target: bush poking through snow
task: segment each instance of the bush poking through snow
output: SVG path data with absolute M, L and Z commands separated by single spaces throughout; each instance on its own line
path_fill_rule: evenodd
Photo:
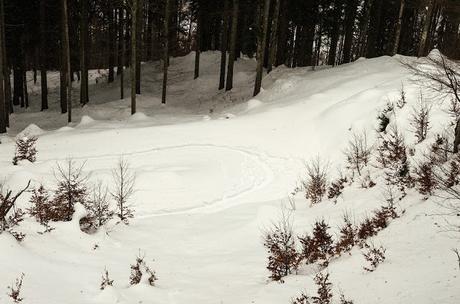
M 82 231 L 89 232 L 97 229 L 104 225 L 113 217 L 114 213 L 110 208 L 108 197 L 108 191 L 107 187 L 102 184 L 101 180 L 92 187 L 90 196 L 85 205 L 85 209 L 87 210 L 88 214 L 86 217 L 80 220 L 80 224 L 82 228 Z
M 354 133 L 351 140 L 350 140 L 347 148 L 344 152 L 348 163 L 348 167 L 353 173 L 356 171 L 360 177 L 361 176 L 361 172 L 364 167 L 368 165 L 372 152 L 372 147 L 368 144 L 366 131 L 361 133 L 363 134 Z
M 326 193 L 327 177 L 327 173 L 328 165 L 323 163 L 320 158 L 316 158 L 306 165 L 307 173 L 307 179 L 304 183 L 304 187 L 306 191 L 306 198 L 311 200 L 311 205 L 321 202 L 323 198 Z
M 420 143 L 426 139 L 429 128 L 429 119 L 431 107 L 424 101 L 422 96 L 420 96 L 419 103 L 418 107 L 413 107 L 413 111 L 410 119 L 410 123 L 412 127 L 412 131 L 413 131 L 417 139 L 417 143 Z
M 45 189 L 43 185 L 39 185 L 38 189 L 32 189 L 32 195 L 29 202 L 32 206 L 27 210 L 30 216 L 34 217 L 39 224 L 46 226 L 50 220 L 54 219 L 52 204 L 47 190 Z
M 397 102 L 396 103 L 397 107 L 401 109 L 405 106 L 407 102 L 406 97 L 406 93 L 404 89 L 404 85 L 402 82 L 400 92 L 400 96 Z
M 105 268 L 104 272 L 102 276 L 101 281 L 100 290 L 105 290 L 105 288 L 109 286 L 113 286 L 113 284 L 114 280 L 111 280 L 109 276 L 108 270 Z
M 339 300 L 340 302 L 338 303 L 343 304 L 353 304 L 355 303 L 351 300 L 346 299 L 344 294 L 341 292 Z
M 423 162 L 414 170 L 415 176 L 415 180 L 419 193 L 425 196 L 425 199 L 432 195 L 436 187 L 436 182 L 433 170 L 433 164 L 429 162 Z
M 302 292 L 301 295 L 291 300 L 291 304 L 311 304 L 311 298 L 304 292 Z
M 371 272 L 375 271 L 379 264 L 385 261 L 386 257 L 385 255 L 386 251 L 386 250 L 383 246 L 377 247 L 376 248 L 373 244 L 369 245 L 365 244 L 368 246 L 366 246 L 367 250 L 363 252 L 363 255 L 365 259 L 369 264 L 369 266 L 365 266 L 363 267 L 365 271 Z
M 312 297 L 312 303 L 315 304 L 331 304 L 333 295 L 332 290 L 332 284 L 329 280 L 329 273 L 323 274 L 324 273 L 319 273 L 315 276 L 314 281 L 318 288 L 317 291 L 317 296 Z
M 36 161 L 36 157 L 37 151 L 35 146 L 36 144 L 37 138 L 35 137 L 25 137 L 21 138 L 16 139 L 16 151 L 12 161 L 14 165 L 17 165 L 19 161 L 26 160 L 30 161 L 32 163 Z
M 308 264 L 319 262 L 322 266 L 326 267 L 328 264 L 329 258 L 333 255 L 334 251 L 333 242 L 332 236 L 328 233 L 329 225 L 323 220 L 318 221 L 314 224 L 312 236 L 308 235 L 308 234 L 303 237 L 298 237 L 301 243 L 303 248 L 302 257 L 306 262 Z
M 264 234 L 264 246 L 267 248 L 269 256 L 267 269 L 271 272 L 270 279 L 284 283 L 283 278 L 297 270 L 300 261 L 299 258 L 299 254 L 296 249 L 295 236 L 293 232 L 290 216 L 283 213 L 282 218 L 277 222 L 272 224 L 272 225 Z
M 357 235 L 359 240 L 361 244 L 363 244 L 365 240 L 377 234 L 377 232 L 374 225 L 373 220 L 368 217 L 366 217 L 360 224 L 358 228 Z
M 344 214 L 343 218 L 344 222 L 343 226 L 340 229 L 339 239 L 338 240 L 335 245 L 335 253 L 340 255 L 342 253 L 351 251 L 351 250 L 356 243 L 357 232 L 357 228 L 356 227 L 351 221 L 349 214 Z
M 87 176 L 83 173 L 84 163 L 77 165 L 72 159 L 68 159 L 65 164 L 57 164 L 57 169 L 54 173 L 56 179 L 58 183 L 58 187 L 54 194 L 54 198 L 53 200 L 55 221 L 71 221 L 74 211 L 74 207 L 76 203 L 86 204 L 87 196 L 87 188 L 86 184 L 87 180 Z
M 20 303 L 24 300 L 23 299 L 21 296 L 21 292 L 24 276 L 25 276 L 23 272 L 19 278 L 16 278 L 15 282 L 13 286 L 8 286 L 8 289 L 9 291 L 7 295 L 10 297 L 14 304 L 15 303 Z
M 386 105 L 386 106 L 378 116 L 377 118 L 379 123 L 378 128 L 378 132 L 386 132 L 387 127 L 390 123 L 390 116 L 393 112 L 394 114 L 394 107 L 393 103 L 389 102 Z
M 4 190 L 2 184 L 0 184 L 0 234 L 4 231 L 8 231 L 18 241 L 22 241 L 25 236 L 23 233 L 19 233 L 13 230 L 13 227 L 18 225 L 23 219 L 24 213 L 21 209 L 16 207 L 16 201 L 24 192 L 28 190 L 31 182 L 29 181 L 25 188 L 14 194 L 13 194 L 12 190 Z
M 132 265 L 131 266 L 130 285 L 136 285 L 140 283 L 144 275 L 147 276 L 147 280 L 150 286 L 155 286 L 155 282 L 157 279 L 155 272 L 148 267 L 144 259 L 144 257 L 139 254 L 136 259 L 136 263 Z
M 331 199 L 335 202 L 333 203 L 337 203 L 337 199 L 339 198 L 343 191 L 345 187 L 345 185 L 348 181 L 349 180 L 345 177 L 339 177 L 339 178 L 331 182 L 331 183 L 328 189 L 328 199 Z
M 123 223 L 129 224 L 129 219 L 134 217 L 134 210 L 129 202 L 130 199 L 134 192 L 135 176 L 130 167 L 129 163 L 124 159 L 120 158 L 116 168 L 112 171 L 112 175 L 114 182 L 114 188 L 110 195 L 116 200 L 117 209 L 116 214 Z

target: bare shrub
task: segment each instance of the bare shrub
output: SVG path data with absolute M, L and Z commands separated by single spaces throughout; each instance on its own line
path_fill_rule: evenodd
M 318 262 L 323 266 L 327 266 L 329 262 L 329 257 L 333 255 L 334 251 L 333 242 L 332 236 L 328 233 L 329 225 L 323 220 L 319 220 L 314 224 L 312 236 L 307 234 L 303 237 L 298 237 L 301 243 L 303 248 L 302 252 L 302 256 L 305 260 L 307 264 Z
M 307 178 L 304 183 L 304 187 L 306 191 L 306 198 L 310 200 L 312 205 L 321 202 L 323 198 L 326 193 L 327 179 L 327 175 L 328 165 L 323 163 L 319 157 L 311 161 L 306 165 L 307 173 Z
M 317 286 L 317 296 L 312 297 L 312 303 L 315 304 L 331 304 L 333 295 L 332 290 L 332 283 L 330 283 L 329 278 L 329 273 L 323 274 L 324 273 L 319 273 L 315 276 L 314 281 Z
M 361 175 L 362 168 L 368 165 L 372 152 L 372 147 L 368 143 L 367 139 L 367 135 L 364 130 L 361 134 L 353 133 L 352 138 L 349 142 L 347 148 L 344 152 L 348 163 L 348 167 L 353 173 L 356 171 L 360 177 Z
M 105 290 L 105 288 L 109 286 L 113 286 L 113 284 L 114 280 L 111 280 L 109 276 L 108 270 L 106 269 L 105 268 L 103 275 L 102 273 L 101 281 L 100 290 Z
M 144 275 L 147 276 L 147 280 L 150 286 L 155 286 L 155 282 L 157 279 L 155 272 L 148 267 L 144 259 L 144 257 L 139 254 L 136 259 L 136 263 L 131 265 L 130 285 L 136 285 L 140 283 Z
M 114 213 L 110 208 L 110 205 L 108 197 L 108 189 L 103 184 L 100 180 L 92 187 L 90 196 L 85 205 L 88 215 L 79 222 L 81 226 L 83 231 L 88 232 L 95 230 L 104 225 L 113 217 Z
M 114 188 L 111 192 L 112 197 L 116 200 L 117 209 L 116 214 L 123 223 L 127 224 L 129 223 L 129 219 L 134 217 L 134 210 L 131 205 L 129 201 L 134 192 L 135 179 L 135 175 L 132 171 L 128 162 L 124 159 L 120 158 L 116 168 L 112 171 L 112 175 L 114 182 Z
M 54 221 L 68 221 L 72 220 L 72 217 L 75 210 L 74 207 L 77 202 L 85 205 L 87 198 L 87 185 L 86 187 L 87 177 L 83 171 L 85 163 L 79 165 L 71 159 L 69 159 L 63 164 L 57 164 L 57 169 L 54 173 L 57 183 L 57 188 L 54 194 L 53 204 L 54 212 Z
M 21 190 L 14 194 L 12 190 L 4 189 L 3 184 L 0 184 L 0 233 L 7 231 L 16 238 L 17 241 L 21 241 L 25 238 L 25 234 L 14 231 L 13 228 L 19 224 L 23 219 L 24 213 L 21 209 L 16 207 L 16 202 L 19 197 L 30 187 L 30 180 L 27 185 Z
M 363 255 L 365 259 L 369 264 L 369 266 L 365 266 L 363 267 L 365 271 L 371 272 L 375 271 L 377 267 L 380 263 L 384 262 L 386 258 L 385 253 L 386 253 L 386 249 L 382 246 L 379 247 L 375 247 L 372 243 L 371 245 L 367 245 L 367 250 L 363 252 Z
M 417 107 L 413 107 L 411 116 L 410 117 L 410 123 L 412 127 L 412 131 L 413 131 L 417 139 L 417 143 L 420 143 L 426 139 L 429 128 L 429 119 L 431 108 L 424 100 L 422 94 L 419 99 L 419 103 Z
M 400 96 L 396 103 L 396 104 L 400 109 L 404 107 L 405 106 L 407 102 L 406 97 L 406 93 L 404 88 L 404 84 L 402 82 L 400 92 Z
M 263 238 L 264 242 L 264 245 L 269 252 L 267 269 L 271 272 L 270 279 L 284 283 L 283 278 L 297 270 L 299 263 L 299 254 L 296 249 L 295 236 L 292 227 L 290 215 L 283 212 L 281 219 L 277 222 L 272 223 L 271 227 L 265 231 Z
M 25 276 L 23 272 L 19 278 L 16 278 L 15 282 L 12 286 L 8 286 L 8 289 L 9 291 L 7 295 L 10 297 L 13 303 L 20 303 L 22 302 L 24 298 L 21 297 L 21 292 L 24 276 Z
M 455 255 L 456 255 L 459 269 L 460 271 L 460 253 L 459 249 L 455 248 L 453 249 L 452 250 Z
M 355 225 L 351 221 L 349 214 L 345 213 L 343 216 L 344 225 L 340 228 L 340 232 L 338 240 L 335 245 L 335 253 L 340 255 L 341 253 L 350 251 L 356 243 L 357 233 L 357 229 Z
M 18 138 L 16 141 L 16 149 L 15 154 L 12 161 L 14 165 L 17 165 L 19 161 L 26 160 L 31 161 L 29 162 L 34 163 L 36 161 L 36 157 L 37 151 L 35 146 L 36 144 L 37 138 L 35 137 L 21 137 L 23 138 Z

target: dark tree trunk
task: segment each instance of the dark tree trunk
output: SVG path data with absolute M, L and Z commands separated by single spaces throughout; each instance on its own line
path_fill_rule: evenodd
M 289 28 L 288 15 L 287 17 L 288 11 L 288 0 L 280 0 L 281 2 L 280 8 L 279 23 L 279 32 L 277 42 L 277 49 L 283 50 L 285 51 L 276 51 L 276 66 L 287 63 L 288 57 L 287 59 L 288 52 L 286 51 L 288 48 L 289 35 L 288 33 Z
M 68 17 L 68 11 L 67 0 L 62 0 L 62 7 L 63 35 L 63 39 L 62 43 L 64 56 L 65 60 L 64 65 L 66 66 L 65 71 L 66 84 L 67 84 L 66 88 L 67 98 L 67 105 L 68 123 L 72 122 L 72 103 L 71 96 L 72 87 L 70 79 L 71 68 L 70 57 L 70 47 Z
M 404 14 L 405 0 L 400 0 L 400 6 L 399 10 L 397 23 L 396 25 L 394 41 L 393 46 L 392 55 L 396 55 L 398 53 L 400 40 L 402 23 L 403 15 Z
M 275 2 L 272 19 L 271 28 L 270 42 L 269 51 L 269 55 L 267 67 L 267 73 L 270 73 L 274 64 L 276 67 L 276 61 L 278 45 L 278 23 L 280 12 L 280 0 L 275 0 Z
M 328 64 L 332 66 L 336 65 L 336 59 L 337 49 L 339 37 L 340 22 L 341 16 L 341 5 L 340 1 L 336 0 L 334 2 L 334 10 L 333 25 L 331 35 L 331 42 L 329 52 Z
M 46 0 L 40 0 L 40 39 L 39 58 L 40 64 L 41 86 L 41 111 L 48 109 L 48 99 L 47 76 L 46 63 L 47 59 L 47 42 L 46 38 L 47 34 L 46 23 L 47 18 L 46 17 L 47 12 L 46 11 L 46 4 L 47 4 Z
M 136 0 L 138 1 L 137 8 L 137 14 L 136 19 L 137 19 L 135 31 L 135 35 L 137 36 L 136 41 L 137 52 L 136 61 L 136 94 L 141 94 L 141 71 L 142 49 L 142 27 L 143 21 L 142 23 L 143 17 L 143 0 Z
M 379 38 L 381 38 L 379 34 L 380 32 L 383 0 L 373 0 L 372 2 L 370 18 L 370 24 L 368 32 L 367 47 L 366 57 L 370 58 L 376 57 L 380 55 L 379 48 Z
M 428 39 L 428 34 L 430 30 L 431 17 L 433 12 L 434 4 L 434 0 L 427 0 L 427 9 L 425 19 L 423 24 L 423 28 L 419 44 L 418 55 L 420 57 L 427 55 L 428 49 L 427 51 Z
M 257 67 L 255 85 L 253 97 L 259 94 L 261 87 L 263 75 L 263 69 L 265 50 L 267 39 L 268 24 L 270 4 L 270 0 L 265 0 L 264 3 L 262 19 L 261 26 L 261 31 L 258 38 L 257 57 Z
M 203 9 L 202 5 L 202 1 L 199 1 L 198 14 L 197 20 L 196 39 L 195 60 L 194 75 L 194 79 L 196 79 L 199 77 L 200 69 L 200 57 L 201 51 L 202 37 L 202 23 L 203 15 L 202 11 Z
M 19 64 L 18 65 L 14 67 L 13 74 L 14 87 L 13 88 L 13 105 L 19 105 L 24 106 L 24 94 L 23 96 L 24 90 L 23 91 L 24 86 L 23 81 L 24 80 L 23 75 L 22 66 L 23 65 Z
M 229 0 L 224 0 L 224 9 L 222 18 L 223 20 L 223 25 L 221 37 L 221 58 L 220 73 L 219 90 L 223 90 L 225 86 L 226 66 L 227 55 L 228 37 L 229 11 L 228 13 L 229 7 Z
M 125 25 L 124 16 L 124 9 L 120 7 L 119 12 L 119 59 L 117 72 L 120 76 L 120 98 L 124 100 L 124 75 L 125 55 L 126 51 L 124 31 L 124 23 Z
M 5 47 L 3 47 L 5 42 L 3 38 L 3 31 L 4 23 L 3 25 L 4 7 L 3 0 L 0 0 L 0 64 L 0 120 L 0 134 L 6 133 L 7 122 L 6 120 L 8 115 L 7 110 L 5 99 L 4 76 L 4 56 L 3 52 Z
M 131 22 L 132 20 L 131 29 L 131 71 L 130 75 L 131 79 L 131 114 L 136 114 L 136 83 L 137 51 L 137 35 L 136 35 L 138 11 L 139 0 L 132 0 L 131 15 Z
M 88 46 L 88 0 L 81 0 L 81 13 L 80 36 L 80 68 L 81 72 L 80 91 L 80 103 L 83 105 L 89 103 L 88 76 L 88 58 L 87 54 Z
M 345 28 L 345 38 L 343 48 L 343 63 L 347 63 L 351 62 L 352 58 L 352 50 L 353 36 L 353 32 L 356 14 L 357 4 L 357 0 L 349 0 L 346 5 Z
M 170 0 L 165 0 L 164 24 L 163 35 L 164 35 L 163 40 L 163 75 L 162 98 L 162 104 L 166 104 L 167 84 L 168 75 L 169 55 L 169 30 L 170 8 Z
M 233 86 L 233 76 L 234 66 L 236 51 L 236 45 L 238 30 L 238 26 L 239 4 L 239 0 L 233 0 L 232 18 L 231 25 L 230 43 L 229 56 L 227 72 L 226 87 L 226 91 L 232 90 Z
M 115 61 L 115 29 L 114 14 L 114 10 L 112 5 L 112 1 L 108 1 L 109 5 L 108 6 L 108 21 L 109 41 L 108 46 L 109 50 L 109 54 L 108 63 L 109 63 L 108 82 L 110 83 L 114 81 L 114 77 L 115 73 L 114 71 Z

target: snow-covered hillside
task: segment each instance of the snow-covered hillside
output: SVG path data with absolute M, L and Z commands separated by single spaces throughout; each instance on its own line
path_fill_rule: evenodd
M 236 67 L 234 91 L 227 93 L 217 91 L 219 53 L 203 54 L 202 77 L 193 81 L 193 55 L 172 60 L 168 104 L 161 107 L 160 93 L 161 75 L 158 63 L 143 64 L 143 85 L 137 114 L 130 118 L 129 99 L 118 100 L 118 84 L 95 83 L 97 72 L 92 72 L 91 101 L 89 106 L 75 111 L 77 122 L 66 126 L 66 115 L 58 116 L 57 102 L 48 113 L 40 113 L 34 108 L 12 115 L 12 128 L 8 136 L 1 137 L 0 154 L 0 177 L 8 188 L 18 190 L 30 180 L 35 188 L 40 184 L 51 190 L 56 186 L 53 168 L 71 158 L 78 163 L 85 163 L 84 172 L 89 175 L 88 184 L 101 180 L 111 186 L 111 171 L 121 156 L 130 163 L 137 176 L 133 199 L 135 215 L 128 226 L 111 221 L 94 235 L 80 231 L 77 212 L 73 222 L 50 223 L 55 229 L 49 233 L 39 234 L 43 229 L 33 218 L 26 217 L 17 230 L 27 234 L 20 244 L 8 233 L 0 234 L 0 303 L 8 303 L 7 288 L 21 273 L 25 274 L 22 292 L 24 303 L 44 304 L 65 303 L 181 303 L 277 304 L 286 303 L 305 290 L 314 295 L 316 288 L 312 280 L 319 268 L 302 265 L 297 274 L 288 276 L 283 284 L 268 280 L 267 255 L 262 238 L 263 232 L 287 208 L 291 208 L 295 232 L 299 234 L 309 231 L 316 220 L 324 218 L 336 233 L 346 211 L 358 220 L 383 204 L 385 187 L 378 169 L 368 166 L 377 185 L 365 190 L 356 183 L 346 187 L 337 203 L 327 200 L 311 207 L 301 192 L 294 196 L 295 208 L 289 202 L 289 197 L 305 176 L 305 163 L 317 156 L 328 162 L 330 179 L 336 177 L 338 168 L 346 169 L 344 152 L 353 133 L 366 131 L 371 144 L 376 140 L 377 116 L 387 103 L 397 101 L 403 84 L 408 104 L 396 110 L 394 121 L 405 136 L 407 145 L 418 153 L 426 147 L 424 143 L 417 145 L 408 120 L 420 94 L 420 88 L 399 61 L 417 61 L 413 58 L 383 57 L 315 71 L 308 68 L 291 69 L 280 67 L 265 77 L 261 94 L 251 100 L 255 63 L 252 59 L 239 60 Z M 460 248 L 460 236 L 443 231 L 445 219 L 435 197 L 426 200 L 414 189 L 408 189 L 408 194 L 397 206 L 403 215 L 372 239 L 373 243 L 385 245 L 387 259 L 371 274 L 362 269 L 366 262 L 357 246 L 348 254 L 332 260 L 328 268 L 335 295 L 340 290 L 355 303 L 460 303 L 460 270 L 452 248 Z M 36 162 L 13 165 L 14 135 L 38 135 Z M 158 277 L 155 288 L 145 284 L 129 286 L 130 266 L 140 252 Z M 427 143 L 446 128 L 451 128 L 443 105 L 436 103 L 432 110 Z M 99 287 L 104 267 L 108 270 L 114 286 L 101 291 Z M 19 207 L 28 209 L 30 192 L 20 198 Z M 33 87 L 32 103 L 38 103 L 40 87 Z M 55 87 L 52 94 L 55 100 L 59 90 Z

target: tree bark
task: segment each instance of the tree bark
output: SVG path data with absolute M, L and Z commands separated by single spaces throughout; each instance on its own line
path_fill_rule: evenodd
M 220 90 L 224 89 L 225 85 L 226 67 L 227 53 L 228 39 L 228 32 L 229 16 L 228 12 L 229 8 L 229 0 L 224 0 L 224 9 L 222 18 L 223 20 L 223 25 L 221 37 L 221 58 L 220 73 L 219 90 Z
M 119 60 L 117 72 L 120 76 L 120 98 L 124 100 L 124 73 L 125 57 L 126 49 L 124 31 L 124 23 L 125 25 L 124 16 L 124 9 L 120 6 L 119 13 L 119 49 L 120 47 L 119 54 Z
M 4 9 L 3 0 L 0 0 L 0 64 L 0 120 L 0 133 L 7 133 L 7 124 L 6 120 L 8 115 L 7 110 L 5 99 L 4 76 L 4 56 L 3 52 L 5 47 L 3 47 L 5 42 L 3 38 L 3 29 L 4 25 L 3 23 Z
M 138 2 L 137 5 L 137 10 L 135 34 L 137 36 L 136 41 L 137 54 L 136 59 L 136 94 L 141 94 L 141 71 L 142 49 L 142 31 L 143 9 L 143 0 L 135 0 Z
M 238 24 L 239 4 L 239 0 L 233 0 L 232 18 L 231 25 L 231 30 L 230 45 L 227 72 L 226 87 L 226 91 L 232 90 L 233 86 L 233 80 L 234 64 L 236 56 L 236 44 L 238 32 Z
M 265 50 L 267 38 L 268 23 L 270 4 L 270 0 L 265 0 L 263 9 L 262 24 L 261 32 L 259 35 L 257 51 L 257 65 L 255 85 L 253 97 L 259 94 L 261 88 L 263 73 L 263 66 L 264 62 Z
M 339 37 L 339 30 L 341 14 L 341 5 L 340 1 L 336 0 L 334 2 L 333 26 L 332 29 L 331 38 L 331 42 L 329 52 L 328 64 L 332 66 L 336 65 L 336 59 L 337 49 Z
M 400 0 L 400 5 L 398 17 L 398 20 L 396 25 L 394 42 L 393 47 L 392 55 L 396 55 L 398 52 L 399 48 L 399 44 L 401 35 L 401 31 L 403 15 L 405 6 L 405 0 Z
M 46 22 L 46 0 L 41 0 L 40 3 L 40 44 L 39 53 L 40 66 L 41 86 L 41 111 L 48 109 L 48 97 L 47 78 L 47 74 L 46 65 L 47 57 Z
M 88 0 L 81 0 L 81 13 L 80 36 L 80 68 L 81 72 L 80 91 L 80 102 L 83 106 L 89 102 L 88 77 L 88 59 L 87 55 L 88 43 Z
M 345 28 L 345 38 L 343 48 L 343 63 L 347 63 L 351 62 L 352 58 L 352 50 L 353 36 L 353 32 L 356 14 L 357 4 L 357 0 L 349 0 L 346 5 Z
M 427 55 L 427 47 L 428 35 L 430 28 L 431 19 L 433 11 L 434 5 L 434 0 L 427 0 L 427 10 L 424 23 L 420 41 L 419 45 L 418 56 L 418 57 L 422 57 L 426 55 Z
M 131 80 L 131 114 L 136 114 L 136 85 L 137 53 L 137 37 L 136 32 L 137 26 L 138 8 L 139 0 L 132 0 L 131 15 L 132 22 L 131 29 L 131 74 L 130 72 Z
M 274 65 L 276 66 L 276 62 L 278 45 L 278 24 L 280 12 L 280 0 L 275 0 L 275 4 L 272 18 L 271 31 L 270 42 L 269 51 L 269 55 L 267 69 L 267 73 L 271 72 Z
M 169 0 L 165 0 L 164 24 L 163 35 L 164 33 L 163 42 L 163 75 L 162 98 L 162 104 L 166 104 L 167 84 L 168 73 L 169 57 L 169 30 L 170 8 L 170 2 Z
M 108 60 L 109 66 L 108 79 L 108 83 L 110 83 L 114 81 L 114 77 L 115 73 L 114 71 L 115 59 L 115 30 L 114 15 L 114 11 L 112 3 L 112 1 L 108 1 L 108 21 L 109 41 L 108 45 L 109 51 L 109 56 Z
M 67 0 L 62 0 L 63 35 L 63 47 L 65 55 L 65 59 L 66 71 L 65 75 L 67 87 L 66 86 L 67 100 L 67 105 L 68 123 L 72 122 L 72 102 L 71 97 L 72 85 L 70 79 L 71 68 L 70 57 L 70 45 L 69 34 L 68 17 L 68 13 Z

